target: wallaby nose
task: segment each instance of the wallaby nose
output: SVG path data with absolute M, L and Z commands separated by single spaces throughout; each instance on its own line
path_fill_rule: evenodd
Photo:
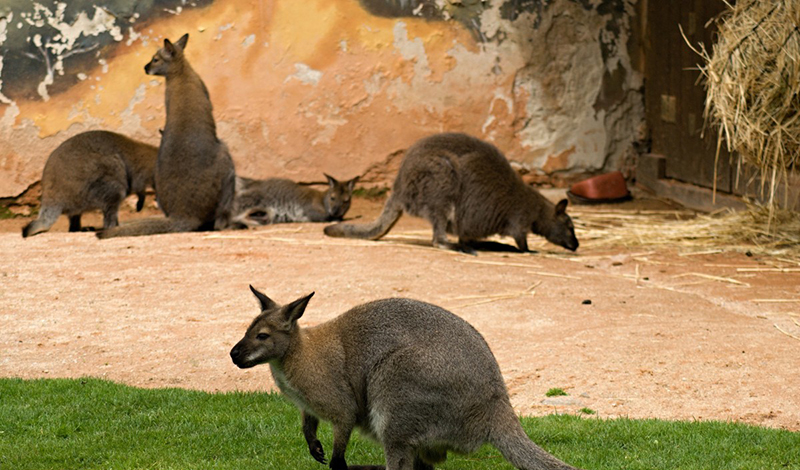
M 240 351 L 238 347 L 234 347 L 230 352 L 230 355 L 233 361 L 236 362 L 236 361 L 240 355 Z

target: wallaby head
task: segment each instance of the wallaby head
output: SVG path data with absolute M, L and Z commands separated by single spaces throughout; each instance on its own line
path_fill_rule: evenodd
M 340 182 L 328 174 L 324 174 L 328 182 L 329 187 L 324 196 L 323 203 L 326 211 L 329 216 L 329 220 L 342 220 L 350 207 L 354 187 L 359 178 L 358 176 L 346 182 Z
M 173 43 L 168 39 L 164 38 L 164 47 L 158 50 L 153 56 L 151 60 L 144 68 L 147 74 L 152 75 L 167 76 L 174 64 L 178 63 L 183 57 L 183 52 L 188 41 L 188 33 L 182 36 L 179 40 Z
M 248 368 L 274 361 L 281 361 L 289 349 L 292 337 L 297 329 L 296 321 L 302 316 L 309 301 L 314 294 L 314 292 L 287 305 L 280 306 L 251 285 L 250 289 L 260 302 L 261 312 L 249 326 L 244 336 L 231 350 L 230 355 L 234 363 L 240 368 Z
M 566 210 L 568 203 L 568 199 L 563 199 L 555 205 L 553 218 L 545 224 L 537 221 L 533 223 L 532 230 L 535 233 L 541 233 L 546 239 L 552 243 L 563 247 L 574 252 L 578 247 L 579 243 L 575 235 L 574 227 L 571 217 L 567 215 Z M 537 224 L 540 225 L 537 229 Z

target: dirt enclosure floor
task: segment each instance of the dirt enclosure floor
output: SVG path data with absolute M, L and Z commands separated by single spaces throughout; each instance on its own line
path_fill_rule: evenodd
M 484 252 L 471 256 L 430 248 L 430 228 L 425 221 L 405 216 L 386 238 L 377 242 L 326 238 L 318 224 L 285 224 L 255 230 L 176 234 L 98 241 L 92 233 L 67 233 L 65 216 L 50 232 L 24 240 L 18 231 L 29 220 L 22 218 L 0 221 L 0 377 L 40 378 L 94 376 L 141 387 L 179 387 L 211 391 L 270 390 L 273 386 L 267 366 L 239 371 L 227 356 L 259 309 L 247 285 L 252 284 L 282 304 L 316 291 L 301 322 L 308 326 L 321 323 L 359 303 L 386 297 L 410 297 L 441 305 L 469 321 L 485 336 L 499 361 L 516 410 L 522 414 L 577 413 L 588 408 L 601 418 L 616 417 L 736 421 L 800 431 L 800 259 L 721 249 L 703 250 L 679 246 L 627 248 L 586 243 L 574 254 L 529 236 L 534 254 Z M 369 220 L 379 212 L 383 201 L 356 199 L 349 215 Z M 579 228 L 581 216 L 599 208 L 570 208 Z M 547 390 L 561 387 L 569 395 L 547 398 Z M 142 216 L 127 211 L 120 214 L 121 221 Z M 86 222 L 98 224 L 99 216 L 85 216 Z

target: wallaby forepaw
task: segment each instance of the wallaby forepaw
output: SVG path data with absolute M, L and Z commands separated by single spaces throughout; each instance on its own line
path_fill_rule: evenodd
M 318 440 L 309 445 L 309 451 L 312 457 L 318 462 L 323 464 L 327 464 L 327 460 L 325 458 L 324 450 L 320 441 Z

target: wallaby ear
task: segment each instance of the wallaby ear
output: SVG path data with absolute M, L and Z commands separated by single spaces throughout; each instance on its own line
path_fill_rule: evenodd
M 326 173 L 323 173 L 326 178 L 328 183 L 331 188 L 334 188 L 338 183 L 338 181 L 334 178 Z
M 188 41 L 189 35 L 190 34 L 186 33 L 174 44 L 178 46 L 179 46 L 181 50 L 185 50 Z
M 269 310 L 274 308 L 278 305 L 264 294 L 260 292 L 251 285 L 250 284 L 250 289 L 260 302 L 262 310 L 263 311 Z
M 568 203 L 568 199 L 561 199 L 556 205 L 555 210 L 555 214 L 558 215 L 565 214 Z
M 358 175 L 347 182 L 347 185 L 349 192 L 350 190 L 351 194 L 354 189 L 355 185 L 358 181 L 360 177 Z
M 166 38 L 164 40 L 164 49 L 170 56 L 174 56 L 176 51 L 175 47 L 172 42 L 168 41 L 170 40 Z
M 285 316 L 286 314 L 286 320 L 293 323 L 297 321 L 303 314 L 306 308 L 308 303 L 315 293 L 313 292 L 305 297 L 304 297 L 294 301 L 287 306 L 286 307 Z

